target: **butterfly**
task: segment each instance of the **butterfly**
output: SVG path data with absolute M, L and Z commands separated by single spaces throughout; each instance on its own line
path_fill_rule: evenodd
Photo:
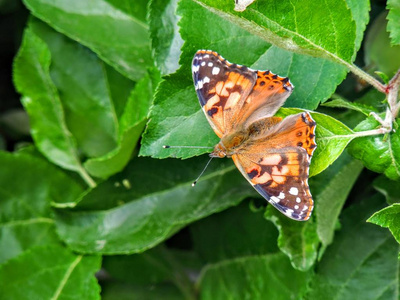
M 277 209 L 290 218 L 295 220 L 304 221 L 309 219 L 313 209 L 313 201 L 308 184 L 309 167 L 313 153 L 316 148 L 315 135 L 316 123 L 308 112 L 304 112 L 284 118 L 274 116 L 292 92 L 293 86 L 287 77 L 281 77 L 269 71 L 260 71 L 236 64 L 230 63 L 217 53 L 209 50 L 198 50 L 192 61 L 192 73 L 196 92 L 201 106 L 212 128 L 220 139 L 210 156 L 221 158 L 230 156 L 241 173 L 256 190 L 260 194 Z

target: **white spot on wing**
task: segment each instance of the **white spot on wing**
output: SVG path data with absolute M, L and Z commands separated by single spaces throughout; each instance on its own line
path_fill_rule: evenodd
M 208 64 L 209 67 L 212 67 L 213 65 L 212 61 L 211 63 L 210 61 Z
M 203 61 L 201 64 L 201 66 L 205 66 L 206 63 Z
M 280 199 L 279 198 L 275 196 L 271 196 L 270 199 L 271 201 L 275 203 L 279 203 L 280 201 Z
M 192 72 L 194 73 L 199 71 L 200 66 L 198 65 L 195 66 L 194 64 L 192 67 Z
M 296 210 L 300 208 L 298 207 L 300 206 L 296 205 L 294 207 Z
M 203 82 L 203 85 L 205 83 L 209 83 L 210 82 L 210 78 L 206 76 L 205 76 L 202 82 Z
M 218 67 L 214 67 L 212 70 L 212 75 L 216 75 L 220 72 L 220 68 Z
M 279 199 L 284 199 L 285 198 L 285 194 L 282 192 L 280 192 L 280 194 L 278 196 Z
M 286 215 L 290 217 L 294 216 L 293 215 L 294 210 L 290 209 L 287 209 L 285 212 Z
M 203 81 L 199 80 L 201 81 L 198 81 L 197 85 L 196 90 L 201 89 L 203 86 Z
M 301 203 L 301 199 L 298 197 L 297 196 L 296 201 L 297 203 Z
M 293 195 L 298 195 L 298 189 L 294 187 L 291 187 L 289 191 L 290 194 Z

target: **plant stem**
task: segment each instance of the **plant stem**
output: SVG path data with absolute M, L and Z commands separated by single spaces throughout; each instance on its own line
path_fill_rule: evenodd
M 386 93 L 386 86 L 379 81 L 375 78 L 355 65 L 344 61 L 341 63 L 344 63 L 350 70 L 352 72 L 373 86 L 379 91 L 383 93 Z
M 397 102 L 398 98 L 400 82 L 400 68 L 395 75 L 390 81 L 387 87 L 388 93 L 388 101 L 391 111 L 393 118 L 396 118 L 398 114 L 400 106 L 400 101 L 399 103 Z
M 82 166 L 81 168 L 79 168 L 78 172 L 82 178 L 88 185 L 91 189 L 92 188 L 96 187 L 97 184 L 96 183 L 90 176 Z

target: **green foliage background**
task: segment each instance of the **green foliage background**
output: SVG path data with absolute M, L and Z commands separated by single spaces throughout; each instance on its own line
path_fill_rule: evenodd
M 129 1 L 101 0 L 86 1 L 76 0 L 2 0 L 0 4 L 0 41 L 1 47 L 0 110 L 0 299 L 399 299 L 400 185 L 400 120 L 394 120 L 395 131 L 385 135 L 356 138 L 357 132 L 379 128 L 380 124 L 369 114 L 386 112 L 385 94 L 366 84 L 378 70 L 382 81 L 392 78 L 400 66 L 400 4 L 399 0 L 377 1 L 358 0 L 292 1 L 257 0 L 243 12 L 234 12 L 234 0 L 148 0 Z M 207 163 L 206 149 L 162 149 L 163 144 L 211 146 L 218 142 L 200 109 L 191 77 L 190 62 L 197 49 L 213 49 L 230 61 L 259 69 L 269 69 L 282 76 L 289 76 L 296 89 L 278 114 L 284 116 L 310 109 L 317 124 L 317 148 L 312 161 L 309 181 L 315 204 L 312 217 L 307 223 L 290 220 L 265 203 L 244 179 L 229 159 L 213 161 L 194 189 L 190 185 Z M 348 70 L 367 77 L 361 80 Z

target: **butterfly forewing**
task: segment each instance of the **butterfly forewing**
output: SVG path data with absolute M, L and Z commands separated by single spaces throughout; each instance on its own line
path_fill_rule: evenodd
M 207 118 L 217 135 L 220 137 L 226 132 L 232 130 L 232 126 L 236 124 L 233 120 L 234 115 L 243 104 L 251 91 L 256 81 L 256 75 L 254 71 L 246 67 L 229 63 L 215 52 L 203 50 L 196 53 L 192 62 L 192 73 L 196 91 L 201 105 Z

